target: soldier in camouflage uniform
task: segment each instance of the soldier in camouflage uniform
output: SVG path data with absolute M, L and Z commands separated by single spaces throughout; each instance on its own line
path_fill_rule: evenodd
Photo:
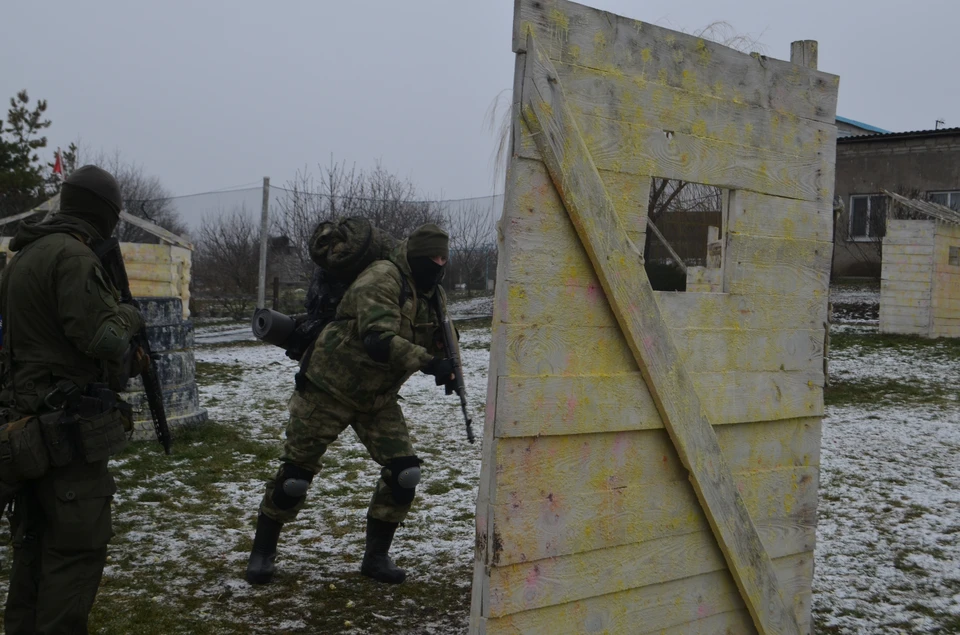
M 20 417 L 50 411 L 50 403 L 67 381 L 86 395 L 96 389 L 96 403 L 105 404 L 98 418 L 118 426 L 121 441 L 124 427 L 114 401 L 103 401 L 102 394 L 122 389 L 129 373 L 130 341 L 143 322 L 135 308 L 119 303 L 119 294 L 108 279 L 90 245 L 114 232 L 121 206 L 120 188 L 112 175 L 94 166 L 85 166 L 72 172 L 62 187 L 60 213 L 43 223 L 23 223 L 9 248 L 17 254 L 3 272 L 0 284 L 0 314 L 4 319 L 1 404 Z M 106 559 L 107 543 L 112 536 L 110 504 L 116 488 L 105 458 L 89 462 L 79 451 L 64 466 L 52 467 L 43 477 L 25 482 L 16 496 L 13 520 L 13 560 L 4 620 L 7 635 L 42 633 L 86 633 L 88 614 L 94 602 Z
M 429 308 L 429 299 L 437 292 L 445 302 L 440 282 L 448 254 L 448 235 L 432 223 L 419 228 L 398 245 L 387 260 L 379 260 L 364 269 L 348 289 L 338 307 L 335 320 L 321 331 L 305 369 L 306 380 L 291 397 L 283 463 L 274 480 L 268 482 L 261 505 L 254 544 L 246 574 L 248 581 L 257 584 L 272 580 L 279 532 L 283 524 L 294 519 L 304 504 L 307 488 L 321 467 L 320 457 L 346 427 L 352 427 L 373 458 L 382 468 L 367 514 L 366 549 L 360 573 L 382 582 L 401 583 L 407 575 L 387 555 L 396 529 L 410 508 L 420 476 L 420 462 L 414 453 L 397 394 L 406 380 L 418 370 L 437 377 L 438 385 L 450 380 L 454 364 L 441 355 L 439 324 Z

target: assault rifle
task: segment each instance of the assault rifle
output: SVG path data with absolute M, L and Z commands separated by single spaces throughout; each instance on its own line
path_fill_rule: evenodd
M 440 300 L 440 291 L 438 287 L 434 292 L 431 302 L 436 313 L 440 324 L 444 347 L 447 358 L 453 362 L 454 368 L 454 379 L 449 383 L 445 384 L 447 394 L 454 392 L 458 395 L 462 412 L 465 422 L 468 441 L 472 444 L 475 440 L 472 428 L 472 419 L 468 413 L 467 400 L 462 368 L 462 363 L 457 336 Z
M 154 355 L 151 351 L 145 323 L 131 340 L 134 347 L 142 351 L 144 359 L 139 360 L 142 380 L 157 438 L 163 447 L 166 454 L 170 455 L 172 439 L 168 425 L 163 400 L 162 387 L 157 374 Z M 140 305 L 132 296 L 118 238 L 112 237 L 101 242 L 93 248 L 111 281 L 120 293 L 122 302 L 140 309 Z

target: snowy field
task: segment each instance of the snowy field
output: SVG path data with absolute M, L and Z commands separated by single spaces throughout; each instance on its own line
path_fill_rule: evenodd
M 282 532 L 276 583 L 253 589 L 242 578 L 263 483 L 276 470 L 295 365 L 278 349 L 252 342 L 237 328 L 234 342 L 228 324 L 198 334 L 198 383 L 213 424 L 180 434 L 173 457 L 164 457 L 156 444 L 135 443 L 114 464 L 120 488 L 115 505 L 115 537 L 92 621 L 91 633 L 466 633 L 473 557 L 473 519 L 481 448 L 467 444 L 456 397 L 445 397 L 428 376 L 415 375 L 402 390 L 403 405 L 418 455 L 424 459 L 424 475 L 412 513 L 398 532 L 393 554 L 410 575 L 407 583 L 394 587 L 379 586 L 356 573 L 363 550 L 364 514 L 378 470 L 352 432 L 347 430 L 325 456 L 325 468 L 313 483 L 305 511 Z M 827 414 L 823 428 L 819 526 L 814 587 L 814 633 L 960 633 L 960 344 L 876 336 L 876 324 L 858 317 L 833 328 Z M 490 337 L 489 324 L 472 322 L 461 341 L 477 437 L 481 439 Z M 480 298 L 450 310 L 462 316 L 482 315 L 489 299 Z M 0 550 L 0 578 L 9 572 L 9 550 Z M 871 301 L 865 296 L 850 299 L 852 303 Z

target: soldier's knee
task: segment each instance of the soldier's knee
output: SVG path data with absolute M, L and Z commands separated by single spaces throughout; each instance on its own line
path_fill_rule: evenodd
M 405 456 L 389 460 L 381 472 L 381 476 L 390 488 L 395 501 L 403 505 L 411 504 L 415 496 L 415 489 L 421 478 L 420 461 L 417 456 Z
M 273 486 L 272 503 L 280 510 L 288 510 L 294 508 L 304 500 L 310 484 L 314 476 L 314 472 L 289 463 L 284 463 L 278 472 Z

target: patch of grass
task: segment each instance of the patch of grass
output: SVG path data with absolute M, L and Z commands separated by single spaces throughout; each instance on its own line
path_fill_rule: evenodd
M 922 576 L 924 577 L 928 576 L 928 572 L 920 566 L 908 561 L 907 558 L 911 555 L 910 552 L 902 550 L 898 550 L 894 556 L 893 561 L 894 567 L 904 572 Z
M 213 349 L 223 348 L 244 347 L 273 346 L 260 340 L 229 340 L 231 341 L 217 342 L 205 342 L 197 343 L 196 348 Z
M 960 338 L 947 338 L 933 339 L 910 335 L 846 332 L 831 333 L 830 340 L 830 350 L 837 352 L 845 351 L 855 348 L 862 353 L 883 352 L 898 352 L 902 354 L 906 349 L 914 349 L 929 355 L 955 358 L 960 357 Z
M 200 361 L 196 363 L 196 378 L 198 385 L 204 386 L 225 383 L 234 383 L 239 382 L 242 378 L 245 370 L 237 365 L 212 362 L 204 362 Z
M 464 331 L 480 329 L 487 329 L 491 328 L 492 322 L 492 317 L 479 317 L 477 318 L 472 318 L 456 320 L 455 324 L 457 330 L 462 332 Z
M 879 379 L 861 378 L 854 380 L 832 378 L 824 390 L 824 404 L 830 406 L 882 405 L 937 404 L 945 404 L 951 400 L 953 393 L 949 386 L 905 379 Z
M 427 494 L 434 495 L 440 495 L 448 493 L 452 488 L 449 483 L 437 480 L 431 480 L 424 489 Z

